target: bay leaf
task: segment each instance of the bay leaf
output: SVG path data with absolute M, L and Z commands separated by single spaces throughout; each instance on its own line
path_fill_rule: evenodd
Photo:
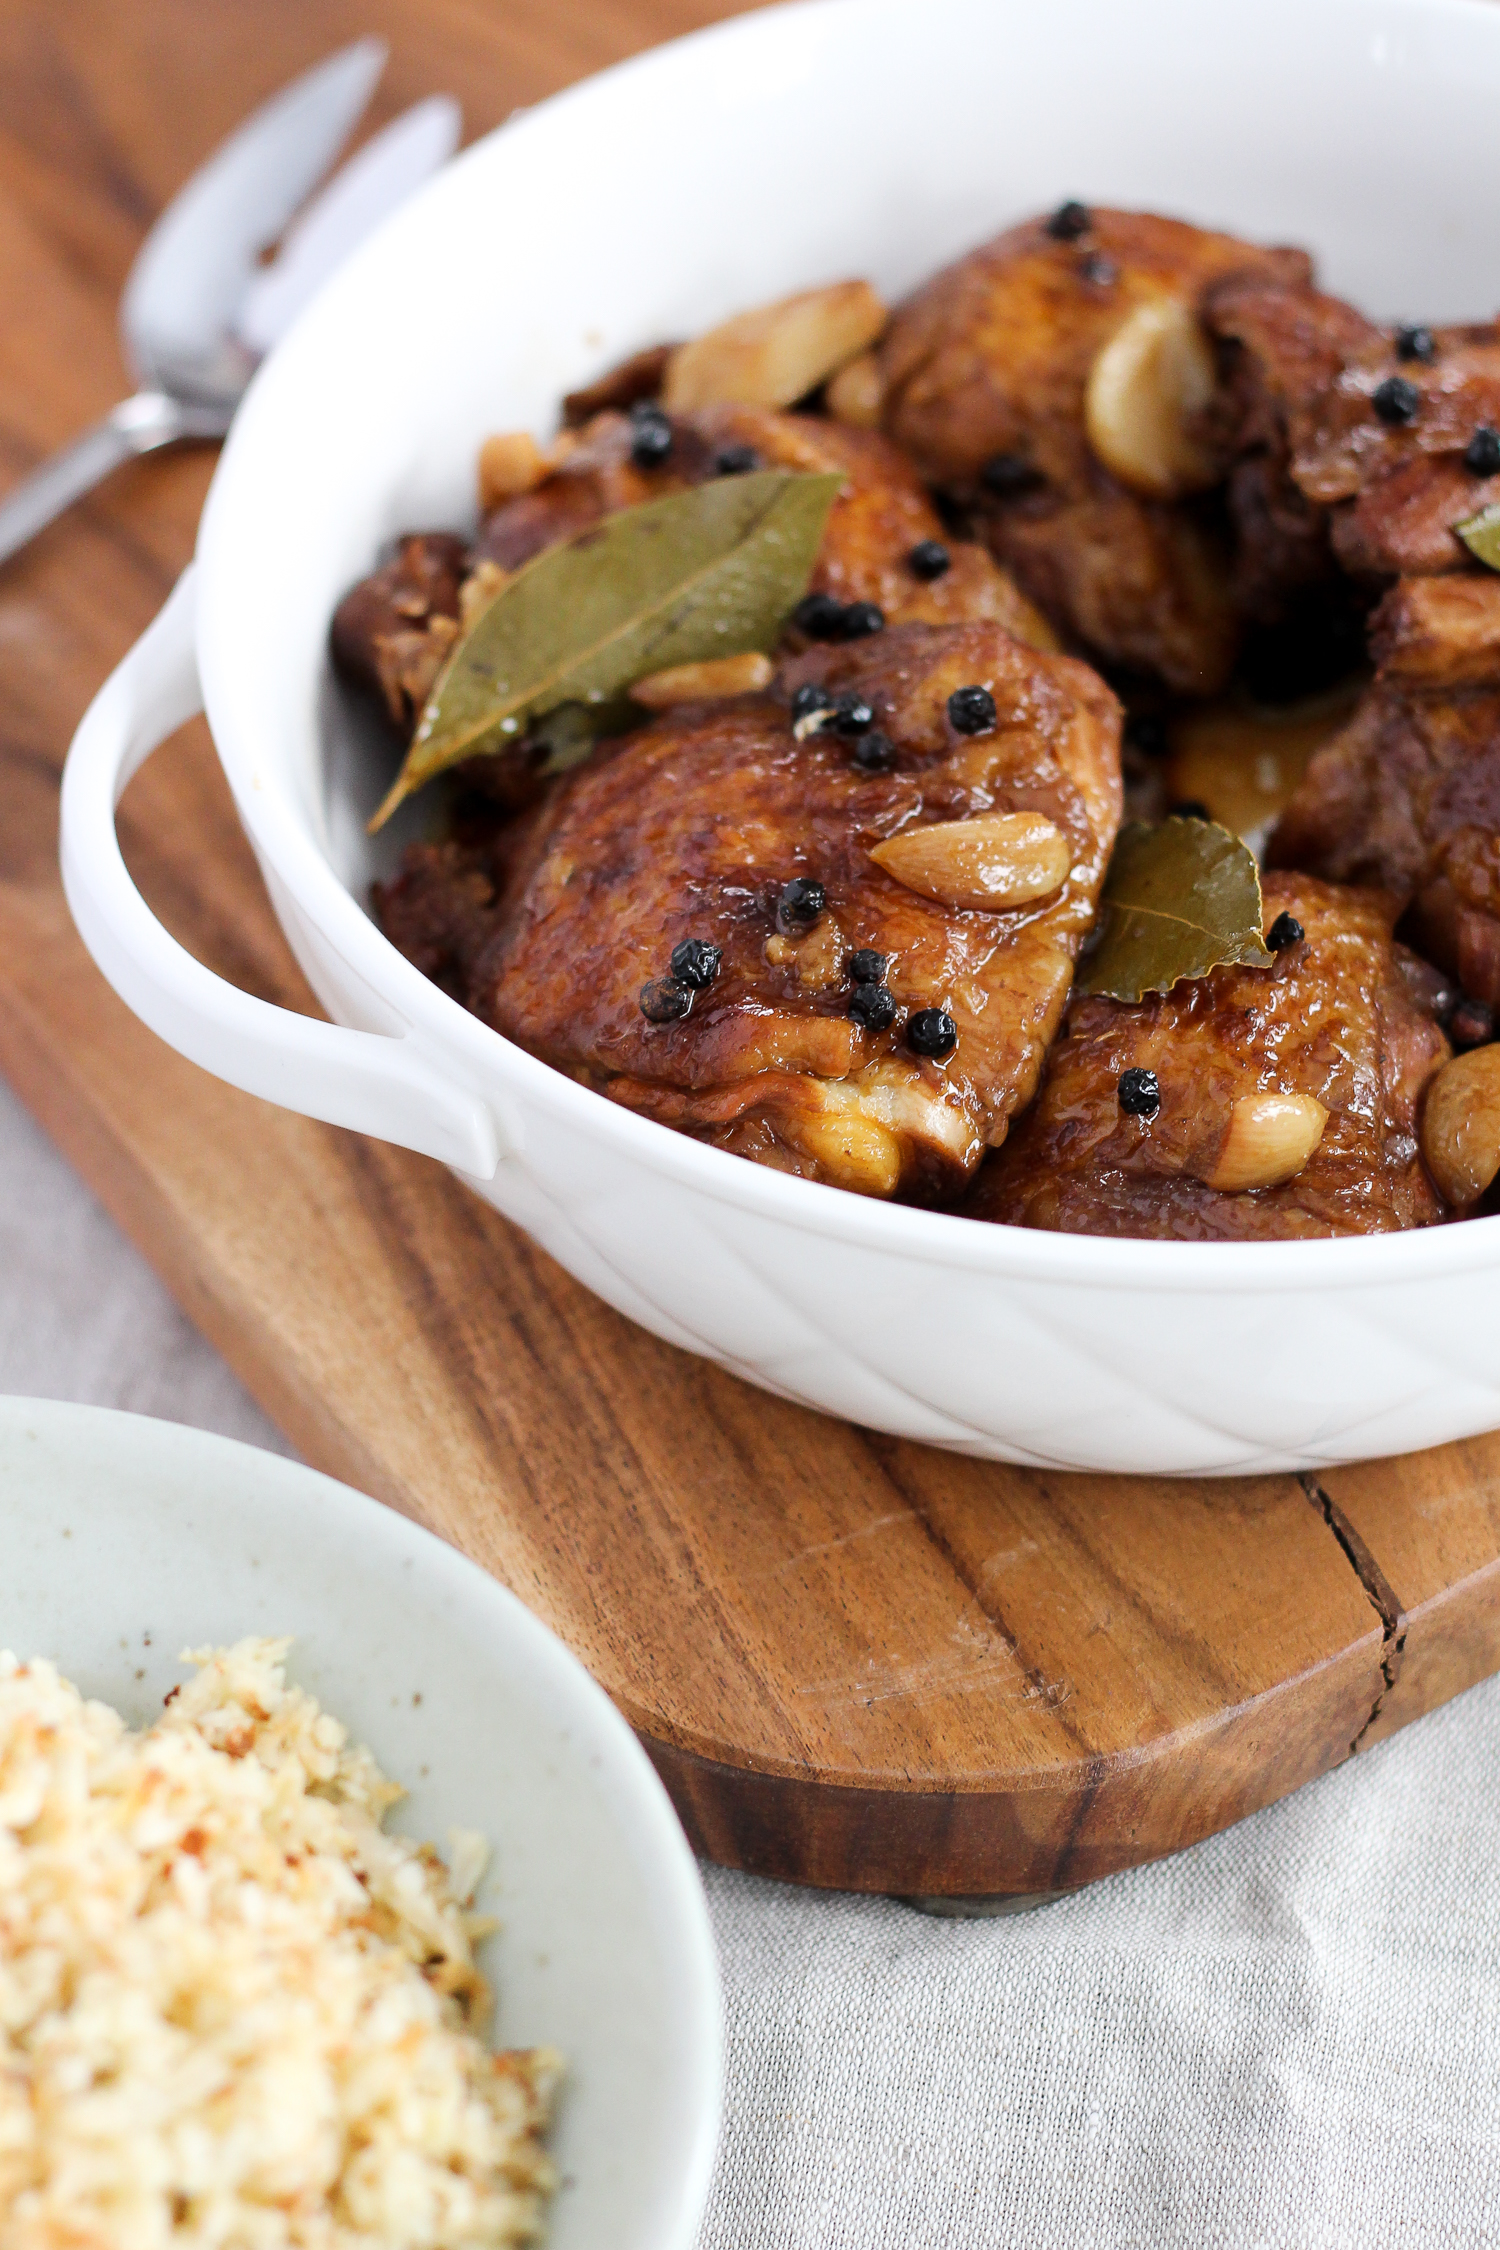
M 1455 533 L 1477 560 L 1492 570 L 1500 571 L 1500 503 L 1493 503 L 1452 526 Z
M 718 479 L 613 514 L 570 541 L 545 550 L 512 577 L 453 647 L 420 716 L 402 771 L 370 824 L 372 832 L 414 791 L 460 760 L 518 741 L 528 722 L 565 704 L 606 705 L 637 679 L 666 667 L 773 647 L 810 576 L 841 476 L 769 470 Z
M 1148 991 L 1167 991 L 1181 979 L 1199 977 L 1219 965 L 1267 966 L 1274 960 L 1262 937 L 1263 904 L 1257 865 L 1249 849 L 1223 826 L 1202 819 L 1175 817 L 1156 827 L 1134 822 L 1121 829 L 1103 889 L 1095 942 L 1080 964 L 1076 982 L 1080 991 L 1136 1002 Z

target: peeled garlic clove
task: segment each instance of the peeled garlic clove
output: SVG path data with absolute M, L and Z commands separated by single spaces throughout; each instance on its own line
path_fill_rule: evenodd
M 740 315 L 676 349 L 668 364 L 662 402 L 669 411 L 684 412 L 717 403 L 738 403 L 774 409 L 791 405 L 870 347 L 886 326 L 886 309 L 867 281 L 850 281 L 790 297 Z
M 1445 1062 L 1427 1084 L 1420 1129 L 1421 1151 L 1435 1183 L 1447 1201 L 1460 1207 L 1478 1199 L 1500 1174 L 1500 1045 L 1489 1044 L 1458 1055 Z
M 1146 496 L 1170 499 L 1214 482 L 1217 465 L 1194 422 L 1213 397 L 1216 377 L 1212 351 L 1190 307 L 1177 297 L 1153 297 L 1139 304 L 1095 358 L 1086 388 L 1085 419 L 1088 440 L 1097 458 L 1122 484 Z
M 652 709 L 663 709 L 680 703 L 729 697 L 758 692 L 768 685 L 775 671 L 770 659 L 759 652 L 750 653 L 669 667 L 638 679 L 628 690 L 631 699 Z
M 508 500 L 534 490 L 548 474 L 550 464 L 532 436 L 525 431 L 493 435 L 482 442 L 479 455 L 479 493 L 481 510 L 488 511 Z
M 1299 1174 L 1320 1142 L 1330 1112 L 1314 1097 L 1266 1092 L 1242 1098 L 1231 1108 L 1229 1122 L 1211 1169 L 1201 1175 L 1208 1187 L 1229 1193 L 1271 1188 L 1282 1184 Z
M 859 428 L 875 428 L 879 424 L 883 400 L 883 384 L 878 362 L 874 353 L 866 351 L 842 368 L 829 384 L 826 396 L 828 409 L 833 418 L 846 425 Z
M 1064 883 L 1072 864 L 1069 842 L 1053 822 L 1035 811 L 990 815 L 907 830 L 874 847 L 869 856 L 900 884 L 949 906 L 1000 911 L 1047 897 Z

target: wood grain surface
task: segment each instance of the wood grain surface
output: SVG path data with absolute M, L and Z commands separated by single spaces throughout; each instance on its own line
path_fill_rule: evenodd
M 0 1066 L 256 1395 L 311 1460 L 422 1520 L 495 1572 L 565 1637 L 644 1736 L 698 1846 L 716 1859 L 809 1883 L 920 1894 L 1047 1894 L 1170 1851 L 1243 1817 L 1500 1666 L 1500 1445 L 1484 1442 L 1334 1475 L 1188 1484 L 1019 1473 L 885 1440 L 778 1403 L 630 1328 L 435 1166 L 270 1109 L 207 1078 L 163 1048 L 115 1000 L 73 936 L 54 868 L 58 778 L 66 743 L 90 694 L 160 604 L 188 553 L 212 460 L 188 451 L 125 471 L 0 574 Z M 685 0 L 376 0 L 113 0 L 12 0 L 0 27 L 0 483 L 111 404 L 124 382 L 113 331 L 117 292 L 143 228 L 177 183 L 256 98 L 338 42 L 378 27 L 393 46 L 374 121 L 432 89 L 460 94 L 471 134 L 581 73 L 720 12 Z M 121 808 L 127 856 L 157 911 L 201 958 L 250 991 L 312 1008 L 267 904 L 200 725 L 152 759 Z

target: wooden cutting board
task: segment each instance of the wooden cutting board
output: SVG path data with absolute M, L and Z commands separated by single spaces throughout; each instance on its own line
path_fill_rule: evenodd
M 164 1049 L 114 998 L 73 937 L 54 868 L 58 769 L 86 698 L 154 611 L 188 553 L 210 463 L 187 454 L 136 466 L 0 574 L 0 1065 L 198 1323 L 309 1459 L 428 1524 L 512 1586 L 588 1663 L 648 1744 L 697 1846 L 715 1859 L 801 1882 L 918 1895 L 1044 1895 L 1183 1847 L 1355 1754 L 1500 1666 L 1500 1441 L 1311 1478 L 1179 1483 L 1019 1473 L 892 1441 L 780 1404 L 630 1328 L 434 1165 L 271 1110 L 208 1079 Z M 255 96 L 373 19 L 396 48 L 380 116 L 438 87 L 461 90 L 472 130 L 577 73 L 713 11 L 639 0 L 607 12 L 585 0 L 479 10 L 455 0 L 345 7 L 330 0 L 142 0 L 28 0 L 0 25 L 0 479 L 107 406 L 119 386 L 112 307 L 150 211 Z M 274 924 L 201 725 L 160 752 L 126 794 L 121 823 L 136 876 L 170 927 L 221 974 L 284 1005 L 313 1006 Z

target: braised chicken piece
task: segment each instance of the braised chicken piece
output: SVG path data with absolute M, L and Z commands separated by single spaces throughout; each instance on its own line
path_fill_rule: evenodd
M 1236 605 L 1248 620 L 1279 624 L 1294 604 L 1337 583 L 1338 567 L 1330 540 L 1328 510 L 1303 490 L 1292 469 L 1305 404 L 1332 388 L 1349 358 L 1389 346 L 1382 333 L 1353 309 L 1315 289 L 1308 275 L 1236 274 L 1212 282 L 1204 293 L 1200 312 L 1218 350 L 1220 390 L 1213 409 L 1218 442 L 1230 456 L 1229 507 L 1235 535 L 1234 578 Z
M 1095 907 L 1119 817 L 1119 707 L 1084 665 L 1029 649 L 995 624 L 896 626 L 839 648 L 813 647 L 786 665 L 772 693 L 679 707 L 609 744 L 553 785 L 541 806 L 479 844 L 416 847 L 376 902 L 383 928 L 410 958 L 504 1035 L 629 1107 L 764 1163 L 874 1195 L 950 1196 L 1031 1096 Z
M 375 695 L 394 725 L 408 735 L 447 653 L 457 636 L 462 587 L 471 570 L 469 544 L 453 533 L 404 535 L 390 559 L 349 591 L 337 608 L 331 630 L 331 648 L 336 665 L 345 678 Z
M 833 507 L 809 590 L 847 606 L 871 602 L 891 624 L 993 622 L 1038 650 L 1057 649 L 1057 635 L 982 544 L 949 537 L 920 478 L 904 454 L 884 436 L 817 417 L 779 414 L 740 405 L 700 409 L 693 421 L 713 431 L 720 446 L 749 446 L 763 465 L 812 472 L 843 472 L 849 481 Z
M 350 591 L 336 611 L 331 641 L 343 676 L 378 695 L 393 721 L 408 734 L 456 634 L 462 606 L 481 607 L 511 572 L 550 546 L 587 530 L 607 514 L 722 475 L 762 466 L 844 474 L 849 481 L 833 507 L 809 590 L 841 605 L 872 604 L 891 622 L 994 621 L 1039 648 L 1056 647 L 1053 632 L 981 545 L 947 539 L 937 513 L 909 462 L 882 436 L 819 418 L 740 406 L 715 406 L 671 419 L 653 407 L 644 415 L 601 412 L 578 437 L 565 436 L 532 490 L 513 495 L 488 511 L 472 547 L 446 533 L 407 536 L 392 560 Z
M 1450 1052 L 1433 1014 L 1442 981 L 1391 938 L 1390 902 L 1367 890 L 1335 888 L 1311 878 L 1276 874 L 1264 883 L 1266 925 L 1276 955 L 1271 968 L 1223 968 L 1135 1004 L 1075 994 L 1036 1101 L 1000 1151 L 985 1164 L 967 1207 L 985 1220 L 1061 1231 L 1173 1240 L 1264 1240 L 1383 1232 L 1432 1224 L 1448 1214 L 1418 1155 L 1419 1107 L 1425 1086 Z
M 1204 296 L 1203 317 L 1223 348 L 1232 411 L 1219 410 L 1224 437 L 1239 457 L 1231 482 L 1231 507 L 1237 535 L 1239 596 L 1250 615 L 1278 617 L 1305 588 L 1327 582 L 1336 568 L 1364 579 L 1458 571 L 1470 562 L 1452 527 L 1500 495 L 1500 326 L 1388 329 L 1296 278 L 1239 275 L 1213 284 Z
M 1214 358 L 1196 316 L 1206 288 L 1230 274 L 1296 283 L 1309 279 L 1310 261 L 1299 251 L 1259 249 L 1234 238 L 1150 215 L 1066 205 L 1050 218 L 1018 225 L 937 275 L 897 310 L 880 351 L 884 426 L 927 476 L 970 507 L 992 550 L 1061 631 L 1108 664 L 1154 675 L 1180 693 L 1214 694 L 1228 678 L 1239 637 L 1224 545 L 1196 495 L 1207 494 L 1228 473 L 1230 430 L 1216 443 Z
M 1455 976 L 1467 994 L 1491 1009 L 1500 1008 L 1500 579 L 1488 574 L 1403 580 L 1384 598 L 1373 619 L 1371 641 L 1378 667 L 1376 680 L 1341 733 L 1316 756 L 1268 840 L 1269 863 L 1309 870 L 1332 880 L 1377 884 L 1409 910 L 1403 927 L 1426 954 Z
M 834 504 L 809 589 L 841 604 L 872 603 L 889 622 L 955 622 L 989 618 L 1040 647 L 1055 647 L 1055 637 L 981 545 L 945 541 L 941 521 L 909 461 L 882 436 L 819 418 L 738 405 L 716 405 L 671 418 L 654 408 L 646 420 L 610 413 L 598 415 L 544 483 L 490 512 L 480 529 L 475 555 L 511 571 L 538 553 L 619 509 L 723 475 L 764 467 L 846 475 L 846 487 Z M 925 542 L 945 545 L 949 563 L 935 578 L 922 575 L 909 558 Z M 639 463 L 643 427 L 661 450 L 645 467 Z

